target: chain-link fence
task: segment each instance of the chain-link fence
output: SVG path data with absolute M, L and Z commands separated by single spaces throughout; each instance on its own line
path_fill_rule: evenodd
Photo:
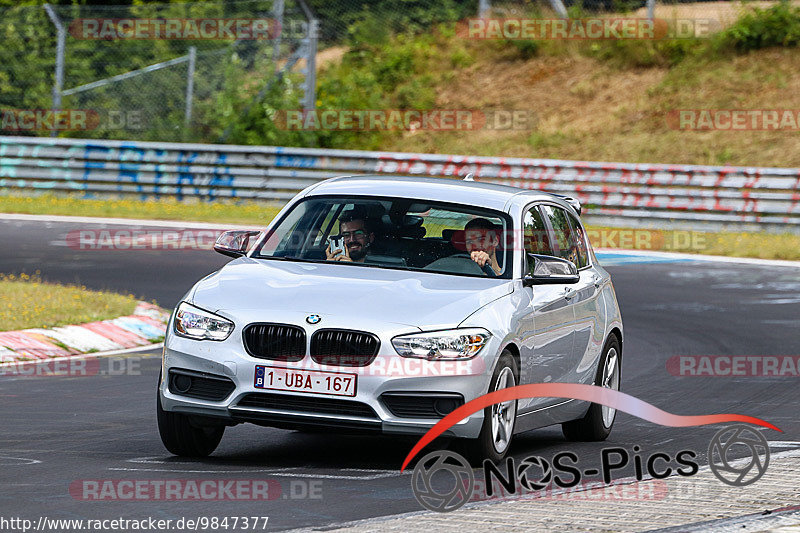
M 174 141 L 225 138 L 226 119 L 252 105 L 256 98 L 278 84 L 285 96 L 299 105 L 313 105 L 313 75 L 308 93 L 305 72 L 291 73 L 298 60 L 313 54 L 315 34 L 310 9 L 300 0 L 241 0 L 233 2 L 211 2 L 117 6 L 38 6 L 11 8 L 0 16 L 0 106 L 3 112 L 2 132 L 40 135 L 49 133 L 70 136 Z M 48 109 L 61 112 L 47 115 Z
M 70 5 L 21 6 L 0 11 L 0 108 L 3 112 L 0 130 L 6 134 L 66 136 L 146 140 L 223 142 L 236 135 L 236 119 L 263 105 L 273 108 L 314 108 L 315 66 L 317 48 L 372 42 L 382 34 L 429 31 L 438 22 L 453 22 L 476 12 L 476 0 L 391 0 L 384 2 L 361 0 L 236 0 L 223 2 L 151 3 L 124 6 Z
M 454 23 L 465 18 L 477 16 L 480 8 L 478 0 L 383 0 L 379 1 L 369 0 L 308 0 L 320 24 L 320 42 L 322 47 L 340 44 L 358 45 L 363 42 L 372 42 L 387 34 L 408 32 L 412 33 L 429 32 L 439 23 Z
M 744 12 L 776 2 L 685 2 L 681 0 L 570 0 L 288 0 L 237 0 L 185 3 L 96 6 L 83 5 L 18 7 L 0 10 L 0 132 L 5 134 L 46 135 L 144 140 L 261 143 L 279 142 L 303 144 L 303 138 L 287 139 L 285 132 L 270 138 L 269 127 L 259 126 L 257 138 L 251 133 L 253 124 L 268 121 L 276 110 L 315 108 L 317 52 L 337 48 L 356 52 L 365 44 L 386 41 L 394 33 L 428 33 L 439 23 L 455 24 L 473 19 L 544 19 L 594 17 L 652 18 L 675 21 L 690 26 L 687 35 L 696 36 L 698 28 L 710 33 L 728 25 Z M 517 38 L 513 44 L 524 50 L 528 44 Z

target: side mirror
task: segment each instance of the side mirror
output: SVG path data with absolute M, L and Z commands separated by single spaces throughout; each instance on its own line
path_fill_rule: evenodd
M 540 284 L 573 284 L 578 282 L 580 278 L 576 265 L 570 261 L 564 259 L 551 256 L 540 255 L 527 253 L 526 256 L 529 273 L 523 278 L 523 284 L 525 287 Z
M 226 231 L 219 235 L 213 247 L 215 251 L 224 255 L 232 257 L 239 257 L 245 255 L 247 252 L 252 238 L 257 236 L 262 232 L 256 231 L 245 231 L 237 230 L 235 231 Z

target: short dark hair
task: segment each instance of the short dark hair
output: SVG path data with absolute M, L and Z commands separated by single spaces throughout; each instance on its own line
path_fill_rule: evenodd
M 366 211 L 358 207 L 354 208 L 343 212 L 339 218 L 340 228 L 342 223 L 347 223 L 359 220 L 363 222 L 365 231 L 368 233 L 375 233 L 375 224 L 373 219 L 367 215 Z
M 476 218 L 471 220 L 466 224 L 464 229 L 467 230 L 481 229 L 488 230 L 498 231 L 498 227 L 486 218 Z

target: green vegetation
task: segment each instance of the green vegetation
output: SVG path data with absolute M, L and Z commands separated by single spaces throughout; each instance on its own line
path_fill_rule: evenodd
M 778 166 L 800 166 L 800 154 L 794 149 L 796 131 L 679 131 L 666 120 L 674 109 L 800 109 L 800 59 L 796 51 L 800 8 L 782 2 L 766 9 L 743 9 L 743 15 L 724 30 L 710 36 L 678 39 L 575 41 L 541 40 L 467 40 L 458 35 L 452 23 L 440 24 L 427 33 L 384 31 L 369 12 L 350 26 L 349 46 L 339 61 L 326 64 L 318 72 L 318 110 L 471 109 L 526 109 L 538 115 L 538 126 L 529 130 L 486 131 L 322 130 L 300 131 L 276 130 L 267 104 L 239 127 L 235 142 L 317 146 L 331 148 L 367 149 L 617 161 Z M 574 17 L 590 16 L 575 8 L 571 8 Z
M 781 2 L 764 9 L 743 10 L 741 16 L 731 25 L 716 34 L 691 38 L 644 40 L 603 40 L 581 47 L 583 52 L 590 56 L 609 62 L 616 67 L 629 69 L 655 66 L 672 67 L 688 59 L 694 59 L 703 64 L 728 60 L 733 53 L 743 53 L 773 47 L 797 47 L 800 43 L 800 7 L 794 6 L 786 2 Z
M 147 140 L 168 139 L 242 144 L 390 150 L 646 162 L 799 166 L 800 154 L 794 148 L 795 131 L 675 131 L 664 118 L 673 109 L 800 109 L 800 62 L 796 53 L 800 38 L 800 7 L 784 1 L 763 9 L 724 3 L 730 13 L 741 10 L 741 16 L 710 36 L 687 38 L 567 41 L 559 40 L 469 40 L 456 33 L 456 21 L 475 15 L 473 2 L 416 0 L 327 2 L 312 0 L 312 7 L 323 22 L 320 57 L 337 44 L 336 60 L 318 62 L 317 110 L 525 109 L 538 115 L 538 125 L 526 131 L 449 131 L 294 129 L 286 125 L 286 112 L 299 110 L 302 96 L 297 72 L 275 80 L 270 48 L 252 45 L 232 55 L 218 42 L 199 42 L 194 121 L 190 131 L 183 131 L 183 69 L 166 69 L 92 93 L 98 100 L 66 97 L 65 107 L 147 108 L 147 128 L 127 136 Z M 40 5 L 0 9 L 0 108 L 49 108 L 55 45 L 53 30 L 44 10 Z M 164 40 L 105 43 L 70 38 L 65 88 L 182 55 L 189 42 Z M 236 16 L 247 4 L 209 2 L 158 4 L 147 2 L 109 7 L 105 16 Z M 681 18 L 702 18 L 716 8 L 707 4 L 679 4 Z M 521 2 L 513 16 L 553 17 L 531 2 Z M 644 11 L 624 12 L 638 6 L 621 1 L 611 2 L 626 17 L 642 16 Z M 55 8 L 66 21 L 78 14 L 77 6 L 61 5 Z M 101 129 L 61 134 L 102 137 L 110 134 Z M 572 5 L 570 15 L 575 18 L 599 16 Z M 85 16 L 99 8 L 87 5 Z
M 667 230 L 633 229 L 597 226 L 586 226 L 590 240 L 595 248 L 606 247 L 624 249 L 723 256 L 796 261 L 800 260 L 800 235 L 789 233 L 712 232 L 704 232 L 684 230 Z
M 78 324 L 109 319 L 131 314 L 135 308 L 138 301 L 131 295 L 124 295 L 103 291 L 91 291 L 82 286 L 62 285 L 43 282 L 38 273 L 31 275 L 25 273 L 18 275 L 0 273 L 0 327 L 0 331 L 10 331 L 31 328 L 54 327 L 63 325 Z
M 403 33 L 410 34 L 419 34 L 427 32 L 438 23 L 451 23 L 473 15 L 477 8 L 476 3 L 453 0 L 386 0 L 379 2 L 372 0 L 351 0 L 334 2 L 329 0 L 310 0 L 309 4 L 320 21 L 324 21 L 321 27 L 323 44 L 340 44 L 344 41 L 349 45 L 357 46 L 363 43 L 386 43 L 391 35 Z
M 50 2 L 58 18 L 68 27 L 64 89 L 69 89 L 176 58 L 186 58 L 190 46 L 196 48 L 193 113 L 189 129 L 184 127 L 187 62 L 63 97 L 62 108 L 90 110 L 92 128 L 61 132 L 60 136 L 153 140 L 325 146 L 331 146 L 330 135 L 288 130 L 280 126 L 278 110 L 299 110 L 302 96 L 297 69 L 282 78 L 273 75 L 299 44 L 292 28 L 303 19 L 298 7 L 286 8 L 288 29 L 280 57 L 273 59 L 273 42 L 261 40 L 226 41 L 222 40 L 145 39 L 106 40 L 77 37 L 80 26 L 71 23 L 89 18 L 118 19 L 247 19 L 271 14 L 271 2 L 243 1 L 154 2 L 145 0 L 127 0 L 112 6 L 65 0 Z M 56 30 L 40 0 L 17 2 L 0 1 L 0 110 L 50 109 L 56 51 Z M 474 11 L 474 6 L 454 0 L 400 0 L 379 3 L 363 0 L 332 1 L 310 0 L 310 5 L 322 23 L 320 46 L 389 43 L 390 36 L 420 34 L 441 22 L 452 22 Z M 345 77 L 333 81 L 330 90 L 355 86 L 370 90 L 373 85 Z M 120 115 L 132 111 L 139 126 L 120 128 Z M 356 102 L 328 98 L 323 103 L 354 109 Z M 407 99 L 416 101 L 413 89 L 401 88 Z M 12 124 L 4 124 L 9 134 L 17 131 Z M 383 105 L 381 100 L 360 103 Z M 29 132 L 47 136 L 47 130 Z
M 64 90 L 185 55 L 190 44 L 198 49 L 197 73 L 198 85 L 195 90 L 201 95 L 226 83 L 222 75 L 238 64 L 234 60 L 210 53 L 226 45 L 210 40 L 192 42 L 162 39 L 140 40 L 135 39 L 110 42 L 92 39 L 75 38 L 70 31 L 77 32 L 77 27 L 68 26 L 76 19 L 94 17 L 119 18 L 148 18 L 161 17 L 184 18 L 238 16 L 219 3 L 186 3 L 103 6 L 80 6 L 66 2 L 52 2 L 54 11 L 68 28 Z M 43 6 L 44 0 L 0 9 L 0 105 L 2 109 L 50 109 L 56 50 L 56 30 Z M 88 92 L 63 97 L 62 105 L 65 109 L 91 109 L 97 112 L 102 123 L 107 123 L 109 111 L 136 110 L 146 115 L 144 129 L 133 133 L 143 140 L 157 140 L 165 134 L 172 135 L 177 125 L 182 126 L 187 72 L 184 66 L 164 69 Z M 102 136 L 108 132 L 102 126 L 96 129 L 62 133 L 66 136 Z M 241 55 L 252 61 L 264 61 L 254 53 L 247 55 L 240 51 Z M 197 121 L 202 124 L 209 116 L 198 112 Z
M 743 52 L 778 46 L 793 47 L 800 45 L 800 8 L 792 5 L 784 0 L 766 9 L 757 9 L 753 12 L 744 14 L 737 22 L 718 35 L 717 40 L 720 47 L 732 49 Z

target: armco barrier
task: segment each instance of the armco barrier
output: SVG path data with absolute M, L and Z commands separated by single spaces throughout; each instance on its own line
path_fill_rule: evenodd
M 591 218 L 622 219 L 627 223 L 650 223 L 665 227 L 681 223 L 697 225 L 731 225 L 746 228 L 775 226 L 787 231 L 800 231 L 800 169 L 580 162 L 556 160 L 337 150 L 263 146 L 244 146 L 62 139 L 0 136 L 0 191 L 27 190 L 80 191 L 88 193 L 123 193 L 185 197 L 287 200 L 304 187 L 325 178 L 349 174 L 421 175 L 458 177 L 472 171 L 477 179 L 571 195 L 581 200 Z

